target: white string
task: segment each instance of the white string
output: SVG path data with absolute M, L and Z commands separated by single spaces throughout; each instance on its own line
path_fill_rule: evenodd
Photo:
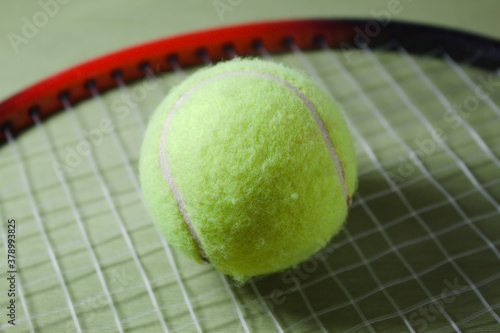
M 5 130 L 4 133 L 8 143 L 15 158 L 21 179 L 35 220 L 41 236 L 48 253 L 50 260 L 55 271 L 67 305 L 77 332 L 81 332 L 81 328 L 72 302 L 59 266 L 48 237 L 45 230 L 36 204 L 33 196 L 31 187 L 27 176 L 25 167 L 23 163 L 19 152 L 9 130 Z
M 198 54 L 202 59 L 205 66 L 209 66 L 213 64 L 212 63 L 211 59 L 208 55 L 207 51 L 204 49 L 200 49 Z
M 384 68 L 376 58 L 371 50 L 363 49 L 366 55 L 375 66 L 379 72 L 389 83 L 411 112 L 418 118 L 420 122 L 427 130 L 430 135 L 432 136 L 433 128 L 429 121 L 425 118 L 420 110 L 413 104 L 411 102 L 408 97 Z M 500 212 L 500 206 L 496 200 L 488 193 L 484 189 L 463 161 L 458 156 L 455 152 L 453 152 L 445 142 L 437 142 L 454 160 L 475 188 Z M 478 235 L 487 243 L 490 241 L 485 236 L 478 228 L 473 228 Z M 492 249 L 500 259 L 500 252 L 494 247 Z
M 133 112 L 134 115 L 136 119 L 136 123 L 140 126 L 141 130 L 141 132 L 145 132 L 146 126 L 144 120 L 140 111 L 138 110 L 137 105 L 135 102 L 133 102 L 129 91 L 124 82 L 121 76 L 115 76 L 114 79 L 118 86 L 122 94 L 126 99 L 127 97 L 127 104 L 132 108 Z M 156 80 L 155 83 L 156 85 Z
M 168 258 L 178 284 L 187 307 L 196 329 L 200 333 L 202 331 L 197 319 L 181 278 L 170 249 L 164 238 L 160 233 L 156 225 L 153 223 L 156 233 L 161 241 Z M 123 164 L 136 192 L 137 193 L 146 212 L 149 212 L 143 199 L 142 193 L 136 176 L 132 169 L 132 167 L 122 144 L 119 140 L 115 130 L 113 131 L 112 136 L 115 145 L 118 149 Z M 97 90 L 92 86 L 90 89 L 92 95 L 99 107 L 104 117 L 109 118 L 109 113 L 100 96 Z M 128 101 L 132 101 L 127 89 L 124 85 L 122 92 L 125 92 L 128 97 Z M 144 130 L 144 123 L 139 120 L 139 124 Z M 134 112 L 138 112 L 137 108 L 133 107 Z M 135 118 L 143 120 L 139 115 Z
M 164 332 L 168 332 L 168 328 L 162 315 L 148 279 L 136 252 L 129 235 L 120 215 L 117 210 L 114 203 L 97 166 L 92 153 L 90 152 L 87 157 L 94 174 L 97 179 L 103 195 L 119 228 L 123 238 L 137 267 L 144 284 Z M 62 98 L 62 102 L 65 109 L 71 118 L 79 137 L 83 142 L 84 138 L 82 133 L 81 128 L 69 102 L 66 98 Z
M 273 315 L 270 310 L 257 287 L 253 279 L 252 278 L 249 282 L 254 292 L 257 296 L 257 299 L 258 303 L 261 303 L 265 310 L 268 315 L 272 321 L 276 328 L 279 333 L 283 333 L 283 331 L 281 327 L 278 322 Z
M 447 298 L 454 295 L 457 291 L 453 290 L 445 293 L 442 293 L 434 298 L 433 300 L 429 300 L 423 301 L 404 309 L 404 313 L 407 313 L 415 311 L 424 306 L 429 305 L 433 301 L 438 301 L 442 299 Z M 371 324 L 397 317 L 396 313 L 388 314 L 371 319 L 370 322 Z M 500 279 L 500 273 L 483 280 L 477 283 L 476 286 L 479 287 L 496 280 Z M 353 332 L 358 330 L 364 327 L 364 324 L 360 324 L 353 327 L 345 332 Z M 494 310 L 496 306 L 492 306 L 491 309 L 485 308 L 480 311 L 473 316 L 477 315 L 478 313 L 485 314 L 489 312 L 490 310 Z M 465 287 L 459 292 L 464 293 L 469 291 L 472 289 L 469 287 Z M 462 326 L 467 320 L 467 319 L 457 322 L 457 325 Z M 449 327 L 445 328 L 449 331 Z
M 175 58 L 174 58 L 169 61 L 169 62 L 174 70 L 175 74 L 177 75 L 179 79 L 183 79 L 185 76 L 182 69 L 179 64 Z
M 370 100 L 366 96 L 359 85 L 348 71 L 336 60 L 331 52 L 326 52 L 331 56 L 332 60 L 343 74 L 344 73 L 357 92 L 366 102 L 368 107 L 373 111 L 384 127 L 391 135 L 395 139 L 408 151 L 410 151 L 409 147 L 400 139 L 395 134 L 385 119 L 381 116 L 379 112 Z M 439 240 L 434 236 L 432 232 L 420 217 L 419 215 L 413 214 L 414 216 L 421 225 L 433 239 L 436 244 L 445 256 L 449 257 L 449 254 Z M 412 213 L 415 213 L 413 208 L 403 194 L 396 187 L 396 192 L 398 196 Z M 388 181 L 390 181 L 387 175 L 376 158 L 374 154 L 370 154 L 373 163 L 378 166 L 380 170 Z M 452 262 L 453 266 L 460 272 L 461 272 L 465 280 L 473 287 L 473 283 L 458 266 L 455 262 Z M 487 309 L 489 305 L 486 301 L 481 293 L 475 287 L 474 290 Z M 444 315 L 455 329 L 455 330 L 460 331 L 456 325 L 446 312 L 442 311 Z M 431 296 L 430 292 L 419 279 L 416 279 L 430 298 Z M 413 272 L 409 265 L 401 256 L 398 256 L 409 270 Z M 312 67 L 309 62 L 309 70 L 311 73 L 315 73 L 315 77 L 319 78 Z M 381 228 L 380 230 L 389 244 L 393 244 L 385 234 Z M 492 246 L 491 242 L 483 237 L 486 243 L 496 250 L 495 246 Z M 371 215 L 372 219 L 378 226 L 379 224 L 375 216 Z M 371 150 L 367 144 L 363 143 L 364 150 Z M 322 44 L 325 51 L 329 51 L 326 44 Z M 472 224 L 470 224 L 473 229 L 478 229 Z M 300 50 L 295 46 L 297 52 L 300 54 Z M 303 60 L 307 61 L 307 60 L 302 54 Z M 492 314 L 495 318 L 496 313 L 492 312 Z M 370 51 L 364 49 L 365 53 Z M 441 305 L 437 304 L 440 309 L 441 309 Z
M 413 214 L 411 212 L 384 223 L 384 228 L 387 229 L 411 217 Z M 414 211 L 418 215 L 444 205 L 449 201 L 444 200 L 439 202 L 434 203 L 431 205 L 420 208 Z M 443 235 L 468 223 L 465 221 L 454 223 L 454 224 L 435 233 L 436 236 Z M 353 239 L 357 240 L 375 233 L 379 230 L 376 228 L 372 228 L 359 233 L 354 236 Z M 113 232 L 105 235 L 100 239 L 96 237 L 95 242 L 106 242 L 106 239 L 112 239 L 121 233 L 119 232 Z M 497 216 L 495 212 L 491 213 L 492 212 L 475 217 L 469 221 L 473 223 L 482 219 L 493 216 Z M 464 198 L 475 190 L 468 190 L 453 198 L 457 200 Z M 335 244 L 335 250 L 350 243 L 346 240 L 345 240 Z M 28 259 L 39 257 L 35 255 L 33 256 L 24 257 L 24 262 L 28 263 Z M 26 286 L 30 286 L 37 282 L 35 280 L 25 284 Z M 136 227 L 136 229 L 141 229 L 149 224 L 144 224 Z M 47 276 L 38 280 L 41 281 L 52 278 L 51 276 Z M 500 178 L 489 183 L 496 184 L 500 182 Z M 430 238 L 430 236 L 424 236 L 421 240 L 426 240 Z M 115 258 L 119 259 L 126 256 L 123 254 Z M 353 207 L 360 205 L 356 202 L 353 205 Z M 57 253 L 59 251 L 55 248 L 53 252 Z M 90 267 L 92 266 L 81 266 L 81 268 Z M 143 248 L 137 250 L 143 251 Z M 74 242 L 70 242 L 70 244 L 74 244 Z
M 392 91 L 391 87 L 386 85 L 374 87 L 365 93 L 368 97 L 373 98 L 386 94 Z M 398 82 L 399 86 L 403 88 L 419 81 L 419 78 L 415 76 L 411 76 Z M 356 96 L 345 98 L 342 102 L 343 108 L 348 109 L 353 104 L 360 102 L 360 99 Z M 386 68 L 392 73 L 397 72 L 402 69 L 407 69 L 407 64 L 403 61 L 396 66 L 389 64 Z M 419 92 L 411 96 L 416 100 L 425 100 L 433 94 L 430 92 Z M 443 91 L 448 92 L 453 92 L 463 87 L 463 83 L 455 83 L 448 86 L 444 87 Z M 448 73 L 447 69 L 440 68 L 429 74 L 429 78 L 439 77 L 439 75 Z M 356 76 L 361 83 L 364 79 L 368 80 L 374 74 L 368 70 L 367 73 L 363 73 Z M 342 83 L 333 82 L 330 87 L 333 90 L 338 87 L 342 87 Z M 392 108 L 387 110 L 401 106 L 401 103 L 393 103 L 394 101 L 386 105 Z M 379 110 L 384 111 L 386 110 L 382 106 Z M 354 116 L 352 120 L 356 119 Z
M 461 325 L 463 325 L 487 313 L 488 311 L 487 309 L 483 309 L 481 310 L 466 318 L 465 318 L 458 322 Z M 498 304 L 492 305 L 492 310 L 500 309 L 500 303 L 496 303 Z M 447 330 L 447 328 L 443 328 L 433 331 L 433 333 L 443 332 Z
M 218 273 L 219 276 L 223 283 L 225 289 L 229 296 L 231 301 L 233 304 L 239 319 L 245 332 L 248 333 L 250 332 L 248 326 L 239 306 L 229 285 L 224 275 L 220 273 Z
M 472 80 L 458 64 L 446 53 L 444 53 L 443 56 L 444 61 L 450 65 L 450 66 L 460 77 L 471 90 L 477 93 L 478 91 L 482 90 L 480 86 L 473 82 Z M 500 118 L 500 109 L 496 103 L 492 100 L 489 94 L 481 94 L 480 99 L 484 101 L 496 115 Z
M 379 72 L 389 83 L 411 112 L 418 118 L 420 122 L 428 131 L 431 136 L 434 130 L 430 123 L 423 115 L 421 111 L 410 101 L 408 97 L 387 72 L 373 54 L 371 50 L 365 49 L 364 51 L 366 55 L 375 66 Z M 467 166 L 449 146 L 443 141 L 438 141 L 437 144 L 448 153 L 469 180 L 480 193 L 500 212 L 500 206 L 496 200 L 488 193 L 483 188 Z M 482 239 L 486 241 L 486 237 L 478 229 L 474 229 Z M 500 259 L 500 254 L 497 249 L 493 248 L 493 250 Z M 491 152 L 488 147 L 488 151 Z
M 457 195 L 456 194 L 452 195 L 448 193 L 445 200 L 438 202 L 432 204 L 415 210 L 411 210 L 411 213 L 396 218 L 388 223 L 384 223 L 382 228 L 386 230 L 390 227 L 411 217 L 415 214 L 418 215 L 425 212 L 438 208 L 447 203 L 450 199 L 456 202 L 458 199 L 463 197 L 474 192 L 474 189 L 470 189 L 466 191 Z M 494 217 L 498 216 L 498 212 L 490 213 L 492 212 L 470 218 L 467 217 L 462 221 L 455 223 L 451 226 L 434 233 L 434 236 L 438 236 L 449 232 L 461 226 L 466 225 L 472 225 L 475 221 L 479 221 L 482 219 Z M 381 190 L 383 191 L 378 191 L 374 194 L 368 195 L 364 198 L 360 197 L 358 201 L 355 201 L 353 207 L 359 206 L 363 206 L 367 202 L 374 199 L 379 198 L 384 195 L 390 193 L 390 190 Z M 377 318 L 369 320 L 365 320 L 367 319 L 362 317 L 363 321 L 361 328 L 365 327 L 371 331 L 371 324 L 380 321 L 386 320 L 392 318 L 401 316 L 398 310 L 396 313 L 387 315 Z M 350 239 L 341 242 L 342 246 L 348 244 L 354 240 L 360 239 L 370 234 L 380 232 L 379 228 L 374 228 L 352 236 L 352 240 Z M 328 278 L 335 277 L 331 274 L 337 272 L 347 271 L 354 268 L 351 267 L 347 269 L 344 267 L 339 270 L 334 271 L 329 269 L 327 274 L 319 279 L 317 279 L 301 286 L 300 289 L 306 288 L 307 285 L 312 285 L 317 284 L 319 280 Z M 431 238 L 431 235 L 422 237 L 418 238 L 415 238 L 410 241 L 395 245 L 395 248 L 399 249 L 405 246 L 409 246 L 411 244 L 416 244 L 424 241 Z M 397 190 L 400 190 L 419 180 L 424 179 L 428 179 L 429 174 L 425 174 L 421 176 L 412 177 L 412 179 L 397 187 Z M 372 262 L 372 259 L 375 260 L 374 257 L 379 258 L 395 251 L 391 248 L 378 254 L 373 257 L 367 259 L 368 262 Z M 476 188 L 480 187 L 481 189 L 485 189 L 492 186 L 498 184 L 494 181 L 491 181 L 485 184 L 480 184 L 477 182 Z M 491 244 L 496 246 L 498 242 L 490 242 L 490 243 L 473 250 L 481 251 L 491 249 Z M 238 315 L 241 321 L 243 317 L 234 296 L 229 289 L 230 295 L 232 295 L 232 300 L 236 307 L 236 311 L 239 311 Z M 382 166 L 379 161 L 379 164 L 369 168 L 367 170 L 371 171 L 378 170 L 382 167 L 382 173 L 385 178 L 386 174 Z M 315 312 L 310 316 L 308 320 L 310 320 L 329 312 L 325 312 L 326 309 L 318 312 Z M 360 302 L 358 298 L 353 301 L 351 296 L 347 296 L 349 300 L 344 306 L 352 305 L 357 306 L 356 302 Z M 449 170 L 448 166 L 456 166 L 456 164 L 450 164 L 445 167 L 438 169 L 433 169 L 432 172 L 435 176 L 439 170 Z M 481 314 L 485 314 L 491 311 L 491 309 L 496 309 L 498 305 L 494 305 L 487 309 L 487 307 L 480 311 Z M 459 257 L 455 256 L 451 256 L 444 261 L 448 262 L 453 261 Z M 425 273 L 426 274 L 437 268 L 439 266 L 434 265 L 426 268 L 430 270 Z M 430 297 L 426 301 L 428 305 L 433 302 L 438 298 Z M 471 156 L 468 156 L 461 161 L 471 161 L 476 160 L 471 158 Z M 308 321 L 303 319 L 298 326 L 296 322 L 293 327 L 297 327 Z M 276 326 L 277 321 L 276 320 L 270 311 L 267 313 L 270 314 L 272 319 Z M 393 281 L 390 283 L 397 283 L 395 284 L 403 283 L 403 278 L 402 280 Z M 457 322 L 457 325 L 460 326 L 464 324 L 464 320 L 462 320 Z M 365 138 L 363 141 L 366 143 L 368 141 L 372 142 L 372 138 Z M 409 276 L 404 280 L 409 281 L 415 278 L 411 276 Z M 256 294 L 258 299 L 262 299 L 262 296 L 254 290 Z M 386 289 L 391 285 L 385 284 L 381 286 Z M 410 310 L 405 309 L 401 311 L 406 314 Z M 480 287 L 480 283 L 476 283 L 474 287 Z M 182 327 L 179 327 L 174 330 L 176 331 L 182 329 Z M 496 149 L 492 147 L 488 147 L 491 151 Z M 369 153 L 366 152 L 372 162 L 373 162 Z M 57 249 L 52 249 L 54 253 L 57 253 Z M 366 264 L 360 261 L 359 265 L 364 265 Z M 292 328 L 290 326 L 285 330 L 289 330 Z M 387 165 L 388 160 L 383 160 Z M 421 276 L 419 271 L 416 276 Z M 32 318 L 28 316 L 26 319 L 29 320 Z M 208 320 L 204 318 L 198 321 Z M 410 126 L 410 123 L 407 123 L 406 126 Z M 64 308 L 59 311 L 63 311 L 66 309 Z M 469 287 L 471 291 L 473 286 Z M 393 129 L 398 128 L 399 127 L 393 127 Z M 377 160 L 373 153 L 373 157 Z M 130 160 L 128 160 L 129 166 L 130 164 Z M 359 314 L 361 312 L 356 309 Z M 368 95 L 366 92 L 365 94 L 367 97 Z M 477 125 L 475 129 L 478 129 Z M 31 284 L 34 281 L 30 281 Z M 340 286 L 338 282 L 336 284 Z M 355 328 L 351 328 L 352 331 Z M 140 286 L 138 284 L 138 289 Z M 226 287 L 224 289 L 228 290 Z M 101 298 L 103 296 L 98 296 Z M 470 320 L 474 319 L 475 317 L 471 319 Z M 139 247 L 137 250 L 139 251 Z M 422 306 L 421 304 L 418 306 Z M 133 319 L 127 318 L 131 320 Z M 491 279 L 492 277 L 488 278 Z
M 330 264 L 329 264 L 328 260 L 325 260 L 324 263 L 326 267 L 329 274 L 342 291 L 347 297 L 349 302 L 354 308 L 362 320 L 363 322 L 367 323 L 367 328 L 370 332 L 375 333 L 376 333 L 372 326 L 368 323 L 368 320 L 356 301 L 355 300 L 352 296 L 352 295 L 342 282 L 333 271 Z M 351 239 L 355 239 L 353 238 L 351 237 Z
M 445 205 L 449 201 L 445 200 L 436 202 L 430 205 L 420 208 L 416 212 L 419 214 Z M 392 193 L 392 190 L 387 189 L 375 193 L 363 198 L 367 202 L 379 198 L 389 193 Z M 419 176 L 415 177 L 400 185 L 399 188 L 402 189 L 420 181 L 426 177 L 419 174 Z M 408 213 L 383 225 L 387 228 L 407 218 L 411 217 L 411 213 Z M 470 189 L 454 196 L 454 200 L 457 201 L 475 192 L 475 189 Z M 66 248 L 69 245 L 76 245 L 80 243 L 73 241 L 61 244 L 62 245 L 53 249 L 54 253 L 58 253 L 60 249 Z M 48 201 L 43 201 L 42 204 L 38 203 L 38 207 L 41 208 L 45 205 L 49 205 L 54 202 L 57 202 L 64 198 L 58 196 L 53 199 Z M 484 184 L 483 187 L 486 188 L 491 187 L 500 183 L 500 179 L 497 179 Z M 448 170 L 451 166 L 455 166 L 455 163 L 445 166 L 447 167 L 433 169 L 434 173 L 437 173 Z M 112 238 L 120 233 L 113 231 L 106 234 L 101 234 L 103 240 L 107 237 Z M 363 234 L 369 235 L 377 231 L 376 227 L 367 230 L 362 233 L 355 236 Z M 147 223 L 143 223 L 135 226 L 135 229 L 139 229 L 150 225 Z M 23 261 L 26 262 L 30 259 L 39 257 L 36 255 L 32 255 L 30 256 L 25 256 Z M 20 231 L 30 227 L 29 223 L 24 223 L 20 227 Z M 354 208 L 360 204 L 355 201 L 352 206 Z M 96 204 L 102 202 L 97 199 L 93 204 Z M 80 210 L 88 206 L 93 205 L 91 203 L 86 206 L 82 206 Z M 0 267 L 6 264 L 1 262 L 0 262 Z M 376 169 L 375 165 L 372 169 Z M 95 241 L 99 240 L 97 237 Z M 83 194 L 85 191 L 81 191 Z
M 445 110 L 454 110 L 453 106 L 440 90 L 436 86 L 425 74 L 416 62 L 411 57 L 402 46 L 397 49 L 402 56 L 407 62 L 417 75 L 429 88 L 434 94 L 438 99 L 440 103 L 444 106 Z M 493 154 L 488 146 L 473 128 L 467 121 L 462 121 L 461 124 L 468 132 L 470 136 L 476 143 L 492 161 L 500 168 L 500 160 Z
M 366 104 L 375 115 L 384 128 L 407 152 L 411 152 L 410 148 L 394 131 L 372 102 L 366 96 L 359 85 L 352 76 L 342 65 L 329 50 L 326 44 L 322 44 L 324 48 L 330 56 L 332 60 L 345 75 L 366 103 Z M 436 188 L 444 195 L 464 219 L 469 222 L 469 219 L 447 190 L 442 185 L 437 182 L 424 165 L 420 162 L 415 164 L 419 169 Z M 473 289 L 475 293 L 487 309 L 489 304 L 470 279 L 460 267 L 453 260 L 451 263 Z M 495 253 L 499 253 L 488 239 L 478 230 L 474 224 L 469 223 L 470 227 L 477 232 L 480 237 L 492 248 Z M 413 207 L 396 186 L 395 190 L 399 197 L 410 211 L 414 212 Z M 435 243 L 446 257 L 449 257 L 449 253 L 439 240 L 436 237 L 432 237 Z M 433 234 L 425 222 L 417 215 L 414 216 L 422 227 L 431 235 Z M 374 154 L 370 154 L 374 157 L 373 163 L 380 166 L 380 163 Z M 492 316 L 500 323 L 500 319 L 497 314 L 491 311 Z M 384 170 L 380 169 L 387 181 L 390 181 L 390 179 Z M 362 145 L 366 149 L 371 149 L 365 141 Z
M 77 209 L 72 195 L 65 178 L 62 173 L 57 175 L 60 183 L 66 196 L 77 225 L 80 231 L 83 240 L 92 260 L 96 272 L 113 315 L 118 331 L 123 333 L 123 330 L 115 307 L 112 300 L 98 260 L 90 242 L 89 237 L 82 222 L 80 214 Z M 45 142 L 47 151 L 53 161 L 57 161 L 52 145 L 44 127 L 43 126 L 37 114 L 33 114 L 32 117 L 37 127 L 42 134 Z
M 452 260 L 456 260 L 488 249 L 488 245 L 484 245 L 477 248 L 459 253 L 448 259 L 443 260 L 422 270 L 417 273 L 419 277 L 430 273 L 448 263 Z M 336 275 L 356 269 L 364 266 L 363 262 L 353 264 L 334 270 L 331 274 Z M 430 236 L 425 236 L 408 241 L 398 244 L 399 249 L 430 239 Z M 382 285 L 382 289 L 387 288 L 412 280 L 413 276 L 408 276 Z M 302 285 L 303 288 L 309 288 L 333 276 L 326 274 L 325 275 Z M 369 263 L 373 262 L 392 252 L 389 248 L 367 259 Z M 355 299 L 356 303 L 357 302 L 377 292 L 381 291 L 381 288 L 376 288 Z M 493 217 L 497 215 L 496 213 L 488 213 L 477 217 L 471 221 L 473 222 Z M 220 287 L 197 297 L 193 298 L 193 300 L 203 299 L 220 290 Z M 67 310 L 62 308 L 58 311 L 52 311 L 34 316 L 32 318 L 47 316 Z M 334 251 L 343 245 L 350 244 L 350 240 L 333 245 L 330 252 Z M 455 228 L 456 224 L 447 228 L 448 230 L 443 230 L 436 232 L 435 236 L 440 236 Z M 351 305 L 350 301 L 342 304 L 332 307 L 332 311 Z M 282 295 L 287 295 L 299 290 L 297 287 L 293 287 L 288 290 L 284 291 Z M 141 284 L 136 284 L 125 289 L 122 291 L 132 290 L 140 288 Z M 75 307 L 83 305 L 87 302 L 78 302 Z M 499 239 L 494 245 L 500 245 Z M 152 313 L 151 311 L 144 313 L 146 314 Z M 177 306 L 177 303 L 171 306 Z M 98 299 L 103 296 L 94 298 Z M 352 237 L 355 239 L 357 235 Z M 126 322 L 126 319 L 121 322 Z
M 157 81 L 153 71 L 151 67 L 149 65 L 144 68 L 144 69 L 146 76 L 146 77 L 150 82 L 152 85 L 156 86 L 155 92 L 159 101 L 162 101 L 164 97 L 163 93 L 159 87 L 160 87 Z
M 264 46 L 263 44 L 259 44 L 257 49 L 258 49 L 259 52 L 264 59 L 271 61 L 273 60 L 271 55 L 270 54 Z
M 478 252 L 487 250 L 488 246 L 483 246 L 477 249 L 466 251 L 443 260 L 418 272 L 417 271 L 417 276 L 421 277 L 447 264 L 452 260 L 456 260 L 467 256 L 475 254 Z M 407 276 L 407 277 L 392 281 L 384 284 L 380 287 L 375 288 L 354 299 L 355 302 L 359 302 L 383 290 L 412 280 L 413 276 Z M 318 315 L 323 315 L 346 307 L 352 305 L 349 300 L 346 302 L 332 306 L 318 312 Z M 429 304 L 439 300 L 439 295 L 438 295 L 403 310 L 402 312 L 407 313 L 417 309 L 424 304 Z M 371 324 L 378 321 L 370 320 L 351 328 L 351 330 L 356 330 L 362 327 L 367 327 Z M 292 329 L 312 319 L 312 316 L 304 318 L 301 322 L 295 324 L 287 329 L 288 330 Z M 304 285 L 304 288 L 317 283 L 329 277 L 327 276 Z M 396 312 L 389 315 L 391 319 L 401 316 Z M 470 287 L 464 287 L 463 291 L 469 291 L 473 289 Z M 283 294 L 286 295 L 294 291 L 293 288 Z M 338 275 L 343 272 L 337 269 L 334 273 Z M 490 282 L 492 277 L 483 280 Z M 500 277 L 496 276 L 495 275 L 494 280 L 499 279 Z M 475 286 L 480 287 L 480 282 Z M 496 243 L 500 246 L 500 240 Z M 460 323 L 456 323 L 459 327 Z

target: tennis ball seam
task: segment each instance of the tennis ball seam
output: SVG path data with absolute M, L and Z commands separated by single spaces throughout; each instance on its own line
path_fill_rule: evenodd
M 168 185 L 188 231 L 192 238 L 197 248 L 199 256 L 204 263 L 210 263 L 209 259 L 204 249 L 200 239 L 192 223 L 186 208 L 184 200 L 172 176 L 165 151 L 165 139 L 168 128 L 172 118 L 179 108 L 183 101 L 187 98 L 200 87 L 216 79 L 227 76 L 236 74 L 255 75 L 269 79 L 284 85 L 292 91 L 296 96 L 300 98 L 314 119 L 321 133 L 331 159 L 334 163 L 338 178 L 342 187 L 348 207 L 352 201 L 347 188 L 343 166 L 339 159 L 325 124 L 321 118 L 313 102 L 299 89 L 284 79 L 270 73 L 264 72 L 245 70 L 238 70 L 221 73 L 198 82 L 187 90 L 177 99 L 168 112 L 162 127 L 159 144 L 158 159 L 160 169 L 162 176 Z

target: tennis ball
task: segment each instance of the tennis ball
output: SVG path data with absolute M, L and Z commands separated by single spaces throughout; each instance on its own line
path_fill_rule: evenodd
M 140 178 L 144 199 L 155 222 L 170 244 L 197 262 L 210 262 L 216 269 L 242 283 L 253 276 L 279 271 L 298 264 L 322 248 L 342 226 L 356 185 L 356 168 L 353 144 L 339 105 L 306 76 L 282 65 L 258 60 L 235 59 L 199 70 L 172 90 L 151 117 L 142 145 L 139 166 Z

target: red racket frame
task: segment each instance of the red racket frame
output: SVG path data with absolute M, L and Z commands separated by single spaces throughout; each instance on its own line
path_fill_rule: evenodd
M 445 49 L 455 59 L 462 60 L 473 57 L 476 65 L 491 68 L 500 65 L 500 43 L 494 40 L 465 33 L 433 27 L 395 22 L 385 25 L 374 20 L 347 20 L 313 19 L 309 20 L 287 20 L 234 25 L 177 35 L 148 42 L 113 52 L 76 65 L 36 83 L 0 103 L 0 125 L 4 130 L 6 126 L 13 135 L 34 124 L 30 112 L 36 109 L 41 119 L 63 108 L 61 97 L 62 93 L 73 104 L 91 95 L 85 84 L 92 79 L 96 89 L 102 91 L 117 85 L 113 75 L 116 70 L 120 70 L 122 80 L 127 82 L 141 78 L 146 75 L 143 64 L 147 63 L 154 71 L 166 71 L 172 69 L 172 58 L 182 67 L 203 63 L 200 49 L 212 59 L 217 60 L 229 58 L 228 45 L 236 54 L 243 55 L 259 54 L 255 42 L 261 42 L 269 52 L 290 51 L 289 45 L 285 41 L 291 38 L 298 47 L 305 50 L 318 47 L 318 37 L 322 38 L 329 46 L 338 47 L 345 43 L 355 46 L 361 38 L 367 38 L 371 46 L 379 44 L 395 38 L 412 52 L 421 52 L 438 47 Z M 367 26 L 377 23 L 380 30 L 375 34 Z M 3 129 L 0 135 L 0 143 L 6 141 Z
M 290 50 L 283 42 L 284 37 L 291 37 L 298 46 L 306 50 L 314 47 L 313 36 L 322 35 L 329 38 L 332 45 L 348 40 L 352 32 L 351 24 L 325 20 L 317 20 L 297 21 L 289 21 L 267 22 L 237 25 L 194 32 L 155 40 L 107 54 L 82 63 L 40 81 L 0 103 L 0 124 L 9 126 L 9 130 L 14 134 L 29 126 L 33 123 L 30 111 L 36 108 L 42 118 L 62 108 L 60 96 L 63 92 L 72 104 L 89 96 L 90 92 L 86 87 L 86 82 L 92 79 L 98 91 L 102 91 L 117 85 L 111 74 L 116 70 L 120 70 L 122 79 L 126 82 L 134 80 L 145 76 L 144 68 L 140 65 L 146 63 L 156 71 L 172 70 L 171 57 L 175 57 L 178 65 L 187 66 L 203 63 L 200 54 L 201 49 L 213 59 L 221 59 L 228 58 L 227 46 L 229 46 L 238 54 L 256 54 L 255 41 L 260 41 L 270 52 Z M 0 142 L 5 140 L 3 130 L 0 134 Z M 336 30 L 335 37 L 328 33 Z

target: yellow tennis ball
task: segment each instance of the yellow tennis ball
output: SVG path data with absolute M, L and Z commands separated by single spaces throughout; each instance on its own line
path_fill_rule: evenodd
M 258 60 L 235 59 L 200 70 L 173 89 L 157 109 L 149 123 L 142 146 L 140 161 L 140 177 L 144 198 L 154 220 L 170 244 L 197 262 L 209 262 L 219 271 L 232 276 L 236 281 L 243 282 L 252 276 L 284 270 L 299 263 L 321 249 L 342 226 L 356 185 L 356 165 L 352 139 L 337 103 L 306 76 L 282 65 Z

